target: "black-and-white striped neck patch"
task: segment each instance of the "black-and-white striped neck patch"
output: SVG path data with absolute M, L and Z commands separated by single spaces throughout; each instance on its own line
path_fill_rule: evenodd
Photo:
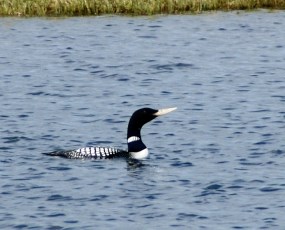
M 132 136 L 127 139 L 127 143 L 129 143 L 140 140 L 140 138 L 136 136 Z

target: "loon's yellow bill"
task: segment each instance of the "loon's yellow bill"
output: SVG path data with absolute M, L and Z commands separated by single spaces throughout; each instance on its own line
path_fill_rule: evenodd
M 158 112 L 154 113 L 155 116 L 159 116 L 164 115 L 173 111 L 177 109 L 177 107 L 172 107 L 174 108 L 169 108 L 159 109 Z

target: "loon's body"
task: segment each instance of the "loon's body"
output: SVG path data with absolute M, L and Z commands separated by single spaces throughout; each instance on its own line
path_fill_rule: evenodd
M 127 139 L 128 147 L 128 151 L 123 150 L 110 147 L 88 147 L 82 148 L 75 150 L 67 150 L 69 151 L 61 150 L 48 153 L 43 153 L 46 155 L 63 157 L 68 158 L 81 159 L 86 158 L 103 159 L 121 157 L 128 157 L 136 159 L 143 159 L 147 157 L 149 153 L 147 148 L 142 141 L 141 136 L 141 129 L 143 125 L 159 116 L 166 114 L 176 109 L 177 108 L 173 108 L 161 109 L 157 110 L 148 108 L 143 108 L 134 112 L 130 119 L 128 126 Z

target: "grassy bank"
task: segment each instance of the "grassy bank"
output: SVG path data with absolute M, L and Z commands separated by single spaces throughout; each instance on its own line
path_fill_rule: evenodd
M 203 11 L 216 10 L 223 10 L 227 11 L 232 10 L 251 10 L 260 8 L 273 9 L 285 9 L 285 0 L 0 0 L 0 15 L 3 16 L 72 16 L 91 15 L 114 14 L 139 15 L 168 14 L 193 13 L 198 13 Z

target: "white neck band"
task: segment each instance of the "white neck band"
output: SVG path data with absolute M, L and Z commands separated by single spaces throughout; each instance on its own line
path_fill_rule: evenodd
M 132 136 L 128 138 L 127 141 L 128 143 L 140 140 L 140 138 L 136 136 Z

